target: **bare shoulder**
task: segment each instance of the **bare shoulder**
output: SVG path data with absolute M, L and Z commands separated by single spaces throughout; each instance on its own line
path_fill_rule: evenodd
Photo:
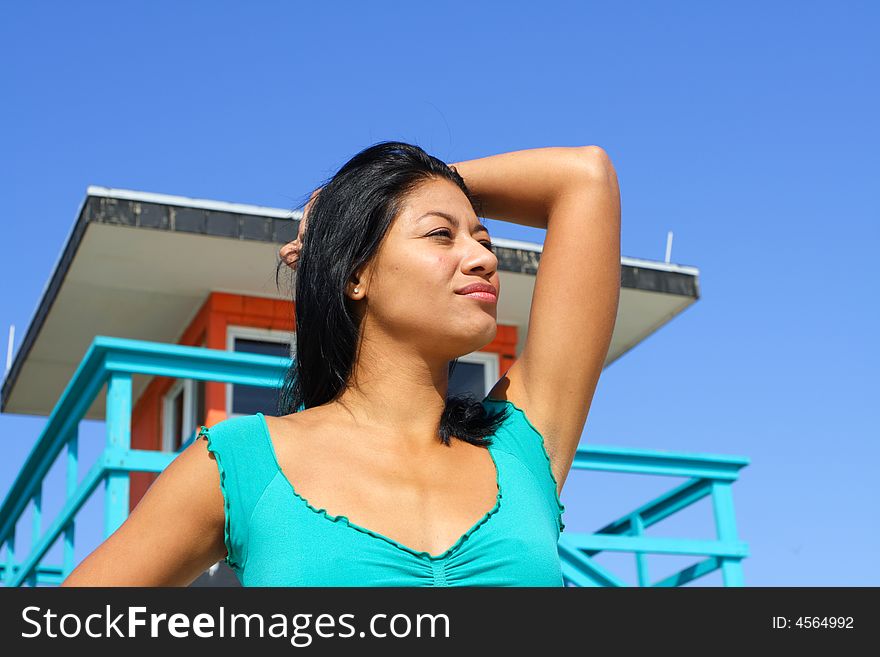
M 151 526 L 155 523 L 163 527 L 173 524 L 173 531 L 180 532 L 185 540 L 194 543 L 201 537 L 210 536 L 213 544 L 207 551 L 225 556 L 225 546 L 223 542 L 223 529 L 225 521 L 225 506 L 221 486 L 219 470 L 214 454 L 208 450 L 208 442 L 204 437 L 200 437 L 178 454 L 159 476 L 130 515 L 130 519 L 144 526 Z M 168 523 L 168 518 L 175 518 L 175 523 Z M 169 510 L 173 512 L 164 516 Z
M 273 416 L 263 415 L 266 425 L 272 437 L 280 437 L 285 438 L 292 435 L 309 436 L 315 431 L 322 428 L 332 427 L 333 418 L 324 407 L 316 407 L 282 416 Z
M 283 416 L 263 416 L 273 450 L 283 469 L 290 475 L 296 475 L 290 470 L 299 464 L 308 463 L 314 466 L 317 461 L 330 457 L 338 458 L 342 456 L 339 449 L 328 450 L 328 445 L 336 444 L 335 437 L 344 434 L 346 430 L 338 417 L 326 407 L 315 407 Z
M 208 442 L 206 438 L 200 435 L 197 439 L 180 453 L 165 470 L 164 474 L 174 468 L 174 473 L 167 485 L 173 488 L 185 486 L 191 489 L 191 494 L 195 493 L 202 507 L 201 511 L 220 525 L 224 523 L 224 506 L 220 483 L 220 475 L 215 455 L 208 448 Z

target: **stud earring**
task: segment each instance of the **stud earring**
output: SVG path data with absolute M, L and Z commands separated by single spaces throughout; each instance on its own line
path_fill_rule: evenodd
M 354 293 L 357 293 L 358 292 L 358 288 L 355 288 L 354 291 Z

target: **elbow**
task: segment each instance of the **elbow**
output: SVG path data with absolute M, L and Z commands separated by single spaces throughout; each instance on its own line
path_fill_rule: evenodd
M 585 173 L 592 179 L 605 179 L 615 171 L 609 155 L 604 149 L 597 145 L 581 146 L 579 149 Z

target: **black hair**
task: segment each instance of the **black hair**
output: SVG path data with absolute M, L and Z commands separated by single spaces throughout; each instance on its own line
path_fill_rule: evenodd
M 397 141 L 382 141 L 363 149 L 342 166 L 319 191 L 309 209 L 308 222 L 297 264 L 294 296 L 296 329 L 293 363 L 285 375 L 278 399 L 278 415 L 285 415 L 328 403 L 344 393 L 353 370 L 363 315 L 356 312 L 355 301 L 346 296 L 346 288 L 353 275 L 372 260 L 408 196 L 427 181 L 441 179 L 449 180 L 464 192 L 478 216 L 479 199 L 470 193 L 461 175 L 452 167 L 417 146 Z M 486 437 L 494 434 L 510 412 L 508 405 L 500 412 L 489 413 L 472 393 L 448 396 L 440 421 L 439 440 L 448 447 L 452 437 L 479 446 L 491 445 Z M 449 365 L 450 377 L 457 362 L 457 357 Z M 281 261 L 276 272 L 276 285 L 279 271 L 287 265 Z

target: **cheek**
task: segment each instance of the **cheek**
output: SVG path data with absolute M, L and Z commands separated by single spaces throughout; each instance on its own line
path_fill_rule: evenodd
M 438 271 L 442 271 L 447 276 L 455 277 L 460 267 L 460 259 L 451 255 L 444 255 L 442 254 L 432 259 L 433 263 L 436 267 Z
M 421 304 L 445 303 L 448 299 L 448 294 L 457 279 L 458 260 L 442 253 L 425 253 L 411 258 L 405 262 L 399 262 L 389 265 L 387 278 L 383 277 L 381 294 L 388 294 L 388 304 L 395 305 L 411 306 L 415 298 Z

